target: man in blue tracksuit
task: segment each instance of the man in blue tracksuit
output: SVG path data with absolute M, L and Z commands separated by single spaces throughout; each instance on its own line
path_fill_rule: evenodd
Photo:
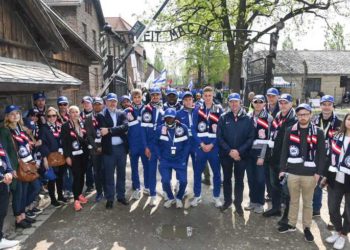
M 195 158 L 195 151 L 196 153 L 195 141 L 192 135 L 193 119 L 194 106 L 193 101 L 193 96 L 191 92 L 190 91 L 186 91 L 183 95 L 183 100 L 182 98 L 183 103 L 183 107 L 178 112 L 177 110 L 176 118 L 178 121 L 184 124 L 188 127 L 190 140 L 190 145 L 192 145 L 190 148 L 189 154 L 186 160 L 186 167 L 188 164 L 188 160 L 190 155 L 191 157 L 193 166 L 194 168 Z
M 156 128 L 162 124 L 162 117 L 164 112 L 162 107 L 161 96 L 161 91 L 159 87 L 154 87 L 150 88 L 151 102 L 143 108 L 141 112 L 141 130 L 142 144 L 145 151 L 145 154 L 148 159 L 148 165 L 149 169 L 148 174 L 148 180 L 151 198 L 150 203 L 151 207 L 156 205 L 156 180 L 157 166 L 158 158 L 156 150 Z
M 250 119 L 246 114 L 240 103 L 241 99 L 239 93 L 233 93 L 228 96 L 228 101 L 230 109 L 221 116 L 218 125 L 217 138 L 220 150 L 220 157 L 224 178 L 223 187 L 225 203 L 221 208 L 222 212 L 232 206 L 232 173 L 234 173 L 235 180 L 234 195 L 234 204 L 236 209 L 236 213 L 240 216 L 243 216 L 243 210 L 241 205 L 243 200 L 244 181 L 244 176 L 246 165 L 246 161 L 252 146 L 255 135 L 255 129 Z
M 166 102 L 165 102 L 163 107 L 164 111 L 169 108 L 173 108 L 177 110 L 176 111 L 180 110 L 182 106 L 181 105 L 179 101 L 178 103 L 178 93 L 176 89 L 170 88 L 167 90 L 166 91 Z
M 203 89 L 203 96 L 204 102 L 202 106 L 194 111 L 193 116 L 193 123 L 192 134 L 195 141 L 196 153 L 196 159 L 194 173 L 194 191 L 195 197 L 191 202 L 191 206 L 196 207 L 201 201 L 201 175 L 206 165 L 206 162 L 209 161 L 213 174 L 213 201 L 216 207 L 220 207 L 222 204 L 219 198 L 220 194 L 221 180 L 220 165 L 218 153 L 218 146 L 216 138 L 217 126 L 219 118 L 222 113 L 222 108 L 213 102 L 213 87 L 208 86 Z
M 187 184 L 187 172 L 186 161 L 188 157 L 189 147 L 190 146 L 187 126 L 175 120 L 176 114 L 176 110 L 172 108 L 168 108 L 164 113 L 164 124 L 158 127 L 156 133 L 156 150 L 160 161 L 159 170 L 162 177 L 162 181 L 163 191 L 167 193 L 168 200 L 164 203 L 164 207 L 168 208 L 175 203 L 177 208 L 182 208 L 183 206 L 182 200 L 184 195 Z M 175 170 L 177 178 L 179 182 L 179 189 L 176 196 L 176 201 L 175 199 L 171 187 L 172 170 Z
M 126 114 L 129 128 L 128 133 L 128 142 L 129 144 L 131 172 L 132 174 L 132 187 L 134 191 L 131 198 L 137 200 L 141 198 L 141 188 L 140 184 L 138 168 L 138 164 L 139 158 L 141 158 L 143 169 L 145 193 L 149 193 L 148 164 L 148 160 L 146 156 L 142 141 L 141 132 L 141 111 L 144 106 L 142 103 L 142 92 L 138 89 L 134 89 L 131 93 L 132 105 L 124 110 Z

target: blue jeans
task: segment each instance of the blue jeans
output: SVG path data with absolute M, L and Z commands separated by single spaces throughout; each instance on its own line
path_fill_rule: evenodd
M 27 195 L 28 183 L 22 182 L 17 180 L 16 182 L 16 186 L 15 190 L 11 190 L 12 194 L 12 207 L 14 215 L 14 216 L 18 216 L 25 212 L 26 203 L 27 199 Z
M 176 170 L 176 177 L 179 182 L 179 190 L 176 196 L 176 198 L 182 200 L 186 189 L 187 183 L 187 169 L 185 163 L 178 163 L 170 162 L 165 160 L 161 160 L 160 162 L 159 169 L 162 179 L 162 186 L 164 191 L 166 192 L 169 199 L 174 199 L 174 195 L 172 191 L 171 186 L 172 170 Z
M 141 158 L 142 163 L 143 167 L 144 182 L 144 186 L 145 188 L 149 188 L 149 176 L 148 178 L 149 170 L 149 162 L 144 152 L 144 148 L 141 146 L 135 147 L 135 146 L 130 148 L 130 156 L 129 154 L 132 176 L 132 186 L 133 190 L 140 189 L 140 183 L 138 167 L 139 158 Z
M 315 212 L 319 212 L 322 206 L 322 189 L 317 185 L 315 188 L 314 192 L 313 201 L 313 211 Z
M 210 152 L 206 153 L 201 150 L 202 149 L 197 149 L 196 154 L 195 166 L 194 171 L 194 191 L 195 197 L 199 197 L 201 194 L 201 180 L 202 182 L 201 176 L 206 166 L 207 161 L 209 161 L 213 174 L 213 196 L 215 197 L 219 197 L 220 195 L 221 183 L 221 179 L 220 164 L 219 160 L 218 149 L 216 145 Z
M 36 180 L 32 182 L 28 183 L 27 197 L 26 202 L 26 206 L 28 206 L 33 202 L 35 201 L 40 192 L 41 187 L 41 183 L 39 179 Z
M 232 174 L 234 174 L 235 181 L 234 190 L 234 204 L 236 207 L 240 207 L 243 200 L 244 182 L 244 178 L 246 163 L 245 159 L 238 162 L 234 161 L 231 157 L 227 156 L 228 157 L 222 157 L 221 159 L 221 163 L 224 177 L 223 186 L 224 197 L 225 203 L 232 203 Z
M 93 188 L 94 184 L 93 163 L 92 157 L 89 155 L 87 163 L 86 174 L 86 184 L 87 188 Z
M 265 165 L 259 166 L 256 164 L 257 160 L 257 157 L 251 156 L 247 159 L 247 166 L 246 170 L 248 179 L 249 191 L 250 202 L 252 203 L 256 203 L 262 205 L 264 205 L 265 201 L 264 197 L 265 193 Z
M 115 197 L 115 193 L 117 193 L 117 199 L 125 199 L 125 186 L 126 164 L 126 153 L 125 148 L 123 144 L 115 146 L 113 144 L 111 154 L 107 155 L 107 154 L 103 155 L 103 164 L 105 175 L 105 196 L 108 201 L 114 201 Z M 115 182 L 115 170 L 117 175 L 117 179 Z
M 63 188 L 64 191 L 68 191 L 72 192 L 73 178 L 72 170 L 71 167 L 68 166 L 65 171 L 64 175 Z

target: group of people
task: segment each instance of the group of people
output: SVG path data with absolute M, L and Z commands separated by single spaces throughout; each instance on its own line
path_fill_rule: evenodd
M 58 207 L 68 202 L 72 191 L 74 200 L 73 206 L 75 211 L 80 211 L 88 201 L 84 194 L 96 188 L 95 203 L 106 198 L 106 209 L 112 209 L 115 201 L 127 206 L 129 202 L 125 195 L 125 183 L 127 154 L 130 158 L 132 189 L 131 200 L 139 200 L 143 194 L 149 196 L 149 206 L 155 206 L 157 202 L 157 169 L 160 174 L 165 208 L 175 207 L 182 208 L 187 189 L 189 159 L 191 155 L 193 174 L 193 197 L 190 202 L 190 207 L 197 207 L 201 202 L 202 175 L 206 168 L 211 167 L 213 188 L 212 203 L 223 212 L 234 205 L 236 214 L 242 217 L 245 209 L 267 217 L 280 216 L 278 232 L 283 233 L 296 231 L 300 196 L 303 202 L 303 226 L 305 240 L 312 242 L 314 238 L 310 230 L 313 215 L 319 217 L 322 204 L 322 188 L 327 186 L 329 216 L 335 232 L 325 240 L 337 249 L 343 249 L 349 229 L 350 199 L 350 113 L 341 121 L 334 112 L 334 97 L 326 95 L 321 98 L 321 112 L 313 117 L 311 107 L 304 103 L 293 109 L 293 97 L 289 94 L 280 94 L 276 88 L 268 89 L 266 95 L 254 95 L 251 100 L 252 110 L 248 113 L 243 106 L 240 94 L 234 92 L 228 96 L 228 106 L 226 112 L 221 105 L 214 102 L 214 89 L 208 85 L 199 93 L 183 92 L 180 99 L 177 89 L 168 88 L 164 98 L 158 86 L 149 89 L 149 102 L 144 103 L 145 96 L 139 88 L 120 98 L 112 92 L 103 98 L 86 96 L 82 100 L 82 111 L 75 105 L 69 105 L 69 101 L 64 95 L 57 98 L 57 107 L 46 107 L 44 93 L 33 94 L 34 108 L 24 115 L 17 105 L 6 106 L 4 123 L 0 130 L 0 232 L 7 210 L 10 191 L 12 195 L 12 206 L 17 228 L 29 228 L 42 211 L 38 209 L 36 200 L 43 184 L 47 186 L 52 206 Z M 40 177 L 30 182 L 20 181 L 17 175 L 21 163 L 36 162 Z M 244 176 L 247 171 L 249 191 L 249 203 L 243 207 Z M 0 234 L 0 249 L 19 243 L 7 240 Z M 52 154 L 64 159 L 60 166 L 53 166 Z M 139 175 L 139 159 L 142 163 L 143 177 L 142 186 Z M 272 208 L 264 212 L 265 201 L 272 201 Z M 173 170 L 176 174 L 176 187 L 171 185 Z M 343 215 L 340 210 L 343 197 L 346 197 Z M 234 195 L 232 200 L 232 176 L 234 176 Z M 222 182 L 224 203 L 220 198 Z

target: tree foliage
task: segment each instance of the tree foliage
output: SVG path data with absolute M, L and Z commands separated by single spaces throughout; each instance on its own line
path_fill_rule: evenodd
M 303 16 L 307 14 L 322 18 L 326 16 L 331 7 L 338 12 L 347 0 L 209 0 L 178 0 L 173 2 L 167 9 L 169 11 L 162 15 L 159 26 L 163 29 L 169 29 L 179 24 L 196 23 L 207 26 L 214 30 L 220 30 L 224 32 L 226 49 L 229 56 L 229 74 L 230 88 L 239 92 L 242 64 L 242 59 L 244 51 L 252 44 L 258 42 L 267 34 L 275 31 L 278 24 L 282 22 L 286 24 L 293 21 L 303 23 Z M 259 32 L 247 32 L 253 29 Z
M 155 69 L 159 71 L 160 73 L 163 70 L 165 65 L 164 64 L 163 58 L 162 56 L 162 52 L 157 48 L 155 52 L 154 61 L 154 65 Z
M 328 28 L 325 33 L 325 41 L 324 46 L 326 50 L 338 50 L 336 51 L 346 50 L 346 46 L 344 40 L 344 27 L 338 22 L 333 26 L 328 27 Z

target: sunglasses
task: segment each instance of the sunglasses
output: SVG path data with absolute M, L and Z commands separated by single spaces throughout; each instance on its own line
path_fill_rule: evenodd
M 57 115 L 47 115 L 47 118 L 52 118 L 57 117 Z
M 263 104 L 265 102 L 261 101 L 253 101 L 254 104 Z
M 65 103 L 59 103 L 58 106 L 67 106 L 69 104 Z

